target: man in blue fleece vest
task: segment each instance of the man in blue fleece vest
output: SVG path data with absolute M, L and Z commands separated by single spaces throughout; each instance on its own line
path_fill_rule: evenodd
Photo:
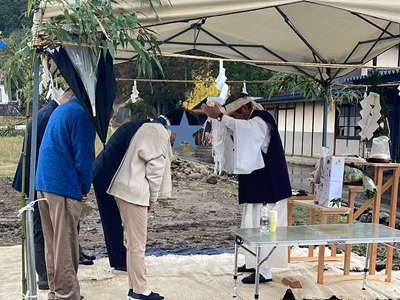
M 40 216 L 37 201 L 34 205 L 34 215 L 33 219 L 34 227 L 34 237 L 35 259 L 36 271 L 38 275 L 38 288 L 44 290 L 49 289 L 48 284 L 44 248 L 44 241 Z M 37 118 L 37 138 L 36 153 L 38 154 L 45 130 L 51 115 L 58 106 L 65 103 L 75 96 L 71 89 L 67 89 L 59 99 L 55 100 L 51 100 L 48 104 L 38 111 Z M 26 157 L 25 180 L 25 194 L 29 196 L 29 184 L 31 151 L 32 123 L 32 119 L 28 126 Z M 13 181 L 12 186 L 17 191 L 22 192 L 22 169 L 23 155 L 21 155 Z M 34 199 L 37 199 L 36 190 L 34 194 Z M 38 157 L 36 156 L 36 166 Z
M 36 188 L 38 192 L 38 198 L 46 198 L 46 201 L 39 201 L 39 207 L 45 243 L 46 260 L 49 288 L 48 299 L 80 300 L 80 288 L 77 277 L 79 261 L 78 224 L 81 211 L 81 204 L 87 201 L 92 179 L 93 157 L 93 152 L 95 137 L 95 131 L 88 116 L 76 97 L 66 103 L 53 112 L 45 132 L 40 149 L 36 177 Z

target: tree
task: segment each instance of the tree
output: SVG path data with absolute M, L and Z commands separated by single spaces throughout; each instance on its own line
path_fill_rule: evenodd
M 108 50 L 113 58 L 118 44 L 122 47 L 132 46 L 138 54 L 138 74 L 147 72 L 148 76 L 152 77 L 152 60 L 161 68 L 157 55 L 160 51 L 156 36 L 146 28 L 141 25 L 136 15 L 137 12 L 130 13 L 122 9 L 117 0 L 110 0 L 106 1 L 100 0 L 82 1 L 78 0 L 74 2 L 66 0 L 45 0 L 40 3 L 46 5 L 56 4 L 63 8 L 59 15 L 44 23 L 39 24 L 34 37 L 30 31 L 26 32 L 24 39 L 19 44 L 11 39 L 10 44 L 13 54 L 2 67 L 1 74 L 6 73 L 5 88 L 11 98 L 11 82 L 15 83 L 19 89 L 26 86 L 26 97 L 28 101 L 26 116 L 26 123 L 25 140 L 22 153 L 26 154 L 27 144 L 27 135 L 29 115 L 29 102 L 32 97 L 33 70 L 38 51 L 46 47 L 67 42 L 76 44 L 80 47 L 93 43 L 97 54 L 101 53 L 100 46 L 104 48 L 103 52 L 105 56 Z M 26 17 L 32 17 L 32 7 L 36 7 L 40 2 L 36 0 L 28 0 Z M 23 226 L 21 237 L 25 239 L 25 211 L 22 218 Z M 92 63 L 96 63 L 95 51 L 89 47 Z M 154 9 L 154 3 L 161 4 L 160 0 L 146 0 Z M 23 208 L 25 205 L 24 182 L 21 197 Z M 22 271 L 23 282 L 25 282 L 25 264 L 23 258 Z M 25 155 L 23 155 L 22 173 L 25 174 Z M 26 295 L 26 287 L 24 283 L 22 290 Z M 97 27 L 101 28 L 102 34 L 98 33 Z M 26 248 L 23 241 L 22 250 Z M 144 47 L 150 47 L 149 51 Z M 113 9 L 118 6 L 118 10 Z
M 153 62 L 153 74 L 152 79 L 188 80 L 212 80 L 218 76 L 219 72 L 219 61 L 212 61 L 175 57 L 160 57 L 160 63 L 164 72 L 159 71 L 156 64 Z M 161 113 L 164 113 L 172 109 L 180 106 L 180 103 L 184 102 L 195 89 L 199 89 L 201 85 L 196 86 L 196 83 L 148 82 L 144 82 L 140 81 L 136 83 L 141 97 L 152 106 L 157 107 L 160 103 Z M 229 87 L 231 91 L 242 91 L 244 81 L 259 80 L 267 80 L 276 72 L 243 63 L 223 62 L 226 69 L 227 80 L 242 81 L 239 83 L 228 83 Z M 145 78 L 143 75 L 139 76 L 136 69 L 136 61 L 129 62 L 115 65 L 115 69 L 116 77 L 133 79 L 138 78 Z M 133 81 L 118 81 L 117 94 L 116 103 L 123 103 L 129 98 Z M 256 97 L 265 97 L 266 91 L 261 84 L 254 83 L 246 85 L 249 95 Z M 211 54 L 202 52 L 197 50 L 191 50 L 183 53 L 184 54 L 209 57 L 216 57 Z M 208 76 L 200 76 L 197 70 L 204 69 L 207 65 Z M 217 89 L 206 96 L 218 96 L 220 92 Z
M 203 66 L 196 70 L 192 71 L 192 79 L 202 81 L 204 82 L 195 83 L 193 89 L 188 93 L 187 100 L 188 104 L 187 109 L 193 109 L 194 107 L 208 96 L 217 96 L 221 93 L 215 86 L 215 77 L 211 76 L 212 70 L 210 69 L 211 65 L 211 61 L 207 61 Z
M 0 30 L 5 37 L 8 37 L 14 30 L 21 29 L 25 26 L 32 26 L 32 20 L 25 16 L 24 12 L 26 11 L 28 0 L 2 0 L 0 3 Z
M 129 118 L 126 122 L 134 120 L 146 119 L 148 118 L 157 119 L 157 116 L 158 117 L 156 108 L 142 99 L 139 98 L 135 103 L 129 102 L 124 106 L 129 108 L 131 112 L 131 116 Z
M 270 79 L 271 80 L 282 81 L 278 83 L 265 83 L 263 86 L 267 92 L 267 99 L 274 95 L 291 92 L 293 93 L 297 90 L 300 90 L 302 96 L 306 99 L 310 99 L 314 100 L 319 99 L 324 100 L 328 93 L 329 99 L 329 103 L 332 109 L 338 104 L 342 104 L 344 100 L 351 102 L 358 102 L 361 97 L 360 91 L 356 89 L 349 89 L 345 87 L 339 90 L 332 92 L 331 85 L 328 83 L 321 82 L 309 77 L 289 74 L 279 72 L 274 74 Z

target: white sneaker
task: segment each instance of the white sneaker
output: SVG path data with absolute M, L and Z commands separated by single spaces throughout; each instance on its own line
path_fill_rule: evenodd
M 127 271 L 122 269 L 123 268 L 119 268 L 117 269 L 113 269 L 112 272 L 113 274 L 118 275 L 127 275 Z

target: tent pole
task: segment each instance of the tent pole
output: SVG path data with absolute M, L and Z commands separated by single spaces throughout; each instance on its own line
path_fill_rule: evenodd
M 397 146 L 397 139 L 396 139 L 398 132 L 398 118 L 399 120 L 398 113 L 398 109 L 399 105 L 398 103 L 400 100 L 399 94 L 397 89 L 394 89 L 393 113 L 393 114 L 390 131 L 391 135 L 390 137 L 391 143 L 391 150 L 390 148 L 391 155 L 393 162 L 397 162 L 398 153 L 397 152 L 398 147 Z
M 327 146 L 327 120 L 328 116 L 329 94 L 329 85 L 331 85 L 327 82 L 326 81 L 324 85 L 325 89 L 324 101 L 323 105 L 324 105 L 323 126 L 323 137 L 322 146 L 325 147 Z
M 30 178 L 29 181 L 29 197 L 27 203 L 28 204 L 35 200 L 34 198 L 35 188 L 34 184 L 35 182 L 36 158 L 37 138 L 37 124 L 38 102 L 39 73 L 39 57 L 38 53 L 35 53 L 34 71 L 33 92 L 32 121 L 31 144 Z M 29 298 L 33 299 L 37 299 L 36 280 L 36 271 L 35 262 L 34 243 L 33 210 L 26 210 L 26 225 L 27 233 L 26 231 L 27 243 L 26 252 L 27 262 L 27 279 L 29 295 Z

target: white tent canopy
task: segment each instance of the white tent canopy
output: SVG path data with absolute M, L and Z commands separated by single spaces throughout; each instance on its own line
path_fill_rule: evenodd
M 329 0 L 307 1 L 271 0 L 171 0 L 172 8 L 166 0 L 162 0 L 163 6 L 156 6 L 160 21 L 148 4 L 141 5 L 141 0 L 127 0 L 119 5 L 129 11 L 137 11 L 140 22 L 154 30 L 162 43 L 162 52 L 180 52 L 192 49 L 201 50 L 225 58 L 272 61 L 330 63 L 347 64 L 363 64 L 400 42 L 400 5 L 398 0 Z M 306 75 L 318 79 L 322 78 L 330 80 L 344 75 L 353 69 L 329 69 L 308 67 L 264 65 L 260 67 L 295 74 Z M 46 10 L 39 10 L 34 20 L 48 21 L 51 17 L 61 13 L 60 7 L 47 5 Z M 118 51 L 115 63 L 123 62 L 135 58 L 133 53 Z

